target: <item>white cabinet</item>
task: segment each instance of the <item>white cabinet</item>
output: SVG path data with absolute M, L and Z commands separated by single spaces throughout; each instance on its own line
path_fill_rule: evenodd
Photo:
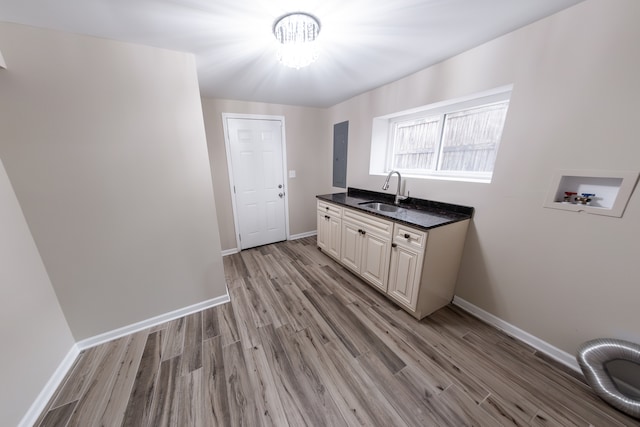
M 318 246 L 329 255 L 339 260 L 340 258 L 342 214 L 342 208 L 335 205 L 318 201 L 317 204 L 317 242 Z
M 412 227 L 353 209 L 336 205 L 319 200 L 317 211 L 318 247 L 385 294 L 413 316 L 420 319 L 450 303 L 453 298 L 459 266 L 469 223 L 469 219 L 433 228 L 427 231 Z
M 393 222 L 345 208 L 343 212 L 342 230 L 341 261 L 344 265 L 360 275 L 364 279 L 384 292 L 387 290 L 389 261 L 391 244 L 391 235 Z
M 470 220 L 461 221 L 424 231 L 396 223 L 394 227 L 391 261 L 388 295 L 415 318 L 420 319 L 449 304 L 454 296 L 457 277 L 467 231 Z

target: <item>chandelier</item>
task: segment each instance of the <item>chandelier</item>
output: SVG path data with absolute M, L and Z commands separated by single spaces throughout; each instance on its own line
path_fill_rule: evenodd
M 320 23 L 318 19 L 310 14 L 302 12 L 294 12 L 283 16 L 277 19 L 273 26 L 273 34 L 280 44 L 277 56 L 278 60 L 285 65 L 292 68 L 298 69 L 309 65 L 318 58 L 318 52 L 316 44 L 316 40 L 320 31 Z

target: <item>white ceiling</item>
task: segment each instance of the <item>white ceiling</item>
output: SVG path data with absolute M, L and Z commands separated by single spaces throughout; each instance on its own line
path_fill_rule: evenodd
M 196 54 L 201 95 L 208 97 L 321 107 L 327 107 L 410 74 L 577 3 L 583 0 L 58 0 L 0 0 L 0 20 L 189 52 Z M 290 69 L 280 64 L 275 57 L 276 43 L 271 31 L 275 18 L 292 11 L 310 12 L 321 20 L 320 57 L 314 64 L 301 70 Z

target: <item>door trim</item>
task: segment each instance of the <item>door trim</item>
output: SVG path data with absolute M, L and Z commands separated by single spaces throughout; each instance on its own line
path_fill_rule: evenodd
M 234 189 L 234 182 L 231 158 L 231 150 L 227 124 L 227 119 L 261 120 L 280 121 L 282 130 L 281 134 L 282 144 L 282 157 L 284 189 L 284 201 L 285 227 L 286 239 L 290 240 L 289 220 L 288 189 L 287 161 L 285 121 L 285 117 L 276 115 L 260 115 L 250 114 L 228 113 L 223 112 L 222 117 L 227 165 L 229 182 L 229 189 L 231 197 L 237 251 L 241 251 L 241 244 L 239 236 L 238 218 L 235 194 Z

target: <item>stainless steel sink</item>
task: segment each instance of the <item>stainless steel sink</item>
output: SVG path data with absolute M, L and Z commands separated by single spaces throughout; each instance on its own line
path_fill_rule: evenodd
M 405 209 L 398 206 L 397 206 L 380 202 L 367 202 L 363 203 L 360 203 L 360 206 L 378 211 L 387 212 L 397 212 L 402 210 Z

